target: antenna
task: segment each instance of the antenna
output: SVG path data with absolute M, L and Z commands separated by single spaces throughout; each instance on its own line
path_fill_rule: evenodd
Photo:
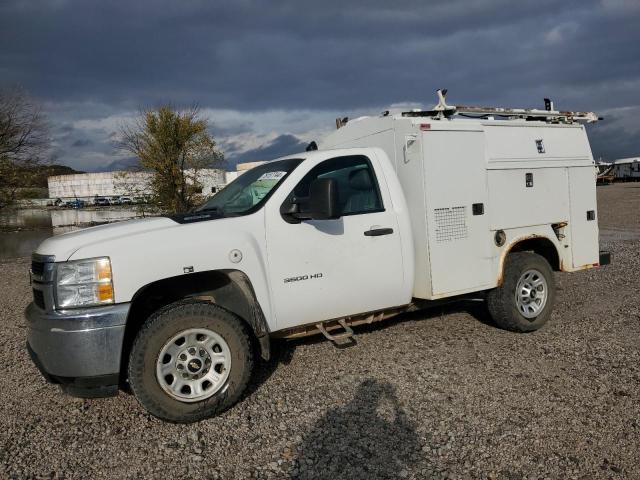
M 439 112 L 443 112 L 451 110 L 455 110 L 457 108 L 454 106 L 450 106 L 446 104 L 446 95 L 448 91 L 447 89 L 439 89 L 435 92 L 437 93 L 438 103 L 434 106 L 432 110 Z

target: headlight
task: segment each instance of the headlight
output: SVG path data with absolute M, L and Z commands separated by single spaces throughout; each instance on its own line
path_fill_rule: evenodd
M 98 258 L 65 262 L 56 264 L 57 266 L 55 281 L 56 285 L 56 307 L 62 308 L 86 307 L 114 303 L 114 294 L 110 258 Z

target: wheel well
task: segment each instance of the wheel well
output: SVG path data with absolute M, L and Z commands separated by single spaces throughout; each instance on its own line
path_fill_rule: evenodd
M 269 356 L 268 328 L 267 324 L 248 277 L 242 272 L 235 270 L 218 270 L 171 277 L 151 283 L 141 288 L 133 297 L 126 324 L 122 351 L 120 372 L 122 381 L 126 379 L 129 355 L 136 335 L 146 320 L 155 312 L 165 306 L 177 301 L 191 298 L 210 301 L 235 314 L 248 324 L 258 341 L 262 357 L 268 360 Z
M 509 253 L 513 252 L 530 251 L 542 256 L 547 260 L 554 271 L 560 271 L 560 262 L 558 253 L 556 247 L 549 239 L 542 237 L 535 237 L 522 240 L 513 245 L 509 251 Z

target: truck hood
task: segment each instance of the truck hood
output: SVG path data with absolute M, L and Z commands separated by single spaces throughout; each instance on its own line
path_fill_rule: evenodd
M 129 237 L 140 233 L 169 228 L 176 227 L 180 225 L 169 218 L 163 217 L 154 217 L 152 218 L 143 218 L 92 227 L 70 232 L 49 238 L 39 245 L 35 253 L 43 255 L 51 255 L 55 256 L 56 261 L 63 261 L 67 260 L 79 249 L 90 245 L 124 237 Z

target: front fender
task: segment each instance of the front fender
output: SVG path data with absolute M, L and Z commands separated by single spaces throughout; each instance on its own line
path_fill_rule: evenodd
M 78 249 L 70 259 L 76 259 L 107 256 L 111 259 L 116 303 L 129 302 L 137 292 L 147 285 L 160 280 L 201 272 L 220 270 L 237 270 L 246 276 L 251 284 L 270 330 L 275 329 L 268 287 L 263 213 L 260 211 L 248 216 L 213 220 L 187 224 L 179 224 L 163 230 L 138 233 L 134 235 L 92 244 Z

